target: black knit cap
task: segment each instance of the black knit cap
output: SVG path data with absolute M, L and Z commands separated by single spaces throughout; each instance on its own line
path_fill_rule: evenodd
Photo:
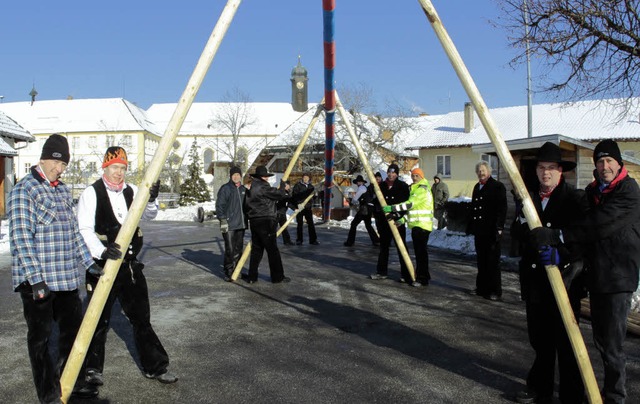
M 68 142 L 66 138 L 58 134 L 52 134 L 45 142 L 42 151 L 40 159 L 43 160 L 58 160 L 68 164 L 70 160 L 70 155 Z
M 618 144 L 614 141 L 610 139 L 606 139 L 597 144 L 594 151 L 593 157 L 594 165 L 601 158 L 606 157 L 610 157 L 615 159 L 622 167 L 623 163 L 620 150 Z
M 399 168 L 397 164 L 393 163 L 391 164 L 390 164 L 387 170 L 387 173 L 394 172 L 397 174 L 399 174 Z
M 230 169 L 229 174 L 230 177 L 234 175 L 234 174 L 238 174 L 242 175 L 242 171 L 241 171 L 240 167 L 236 166 L 232 166 Z

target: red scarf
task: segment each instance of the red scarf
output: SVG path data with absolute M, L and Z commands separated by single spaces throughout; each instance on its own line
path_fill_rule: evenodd
M 622 166 L 621 170 L 614 180 L 610 183 L 599 193 L 594 193 L 594 201 L 597 206 L 601 201 L 601 196 L 608 193 L 612 192 L 618 184 L 618 183 L 628 176 L 628 172 L 625 166 Z M 596 178 L 588 187 L 592 187 L 597 190 L 600 184 Z M 596 171 L 593 176 L 597 178 L 598 175 Z
M 543 200 L 546 198 L 550 198 L 551 195 L 555 188 L 563 182 L 564 178 L 561 174 L 560 179 L 557 185 L 553 186 L 547 191 L 546 192 L 541 189 L 539 189 L 539 195 L 542 201 Z
M 111 191 L 118 192 L 122 191 L 122 190 L 124 186 L 124 181 L 120 182 L 122 183 L 116 184 L 114 183 L 109 181 L 103 173 L 102 179 L 105 184 L 106 188 Z
M 55 187 L 56 187 L 60 184 L 59 180 L 51 181 L 50 182 L 38 164 L 36 167 L 36 170 L 41 177 L 48 182 L 50 186 Z

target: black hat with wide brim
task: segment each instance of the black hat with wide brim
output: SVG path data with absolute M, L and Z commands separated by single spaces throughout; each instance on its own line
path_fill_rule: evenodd
M 361 176 L 363 175 L 358 175 L 353 181 L 353 183 L 363 182 L 365 184 L 368 182 Z
M 250 174 L 251 176 L 255 178 L 270 177 L 274 175 L 273 173 L 269 173 L 266 167 L 262 165 L 257 167 L 254 174 Z
M 555 144 L 550 142 L 546 142 L 538 151 L 536 158 L 536 162 L 551 162 L 558 163 L 562 167 L 563 171 L 570 171 L 574 169 L 577 165 L 575 162 L 563 160 L 561 154 L 561 150 L 559 146 Z

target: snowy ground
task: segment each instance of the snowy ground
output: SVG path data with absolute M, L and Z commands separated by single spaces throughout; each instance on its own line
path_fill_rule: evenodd
M 467 254 L 475 254 L 473 238 L 462 233 L 452 232 L 445 230 L 436 230 L 431 233 L 429 240 L 429 246 L 452 250 Z M 209 203 L 193 206 L 168 209 L 159 211 L 156 220 L 165 221 L 197 221 L 197 210 L 199 206 L 203 206 L 205 210 L 213 209 L 213 205 Z M 0 230 L 0 254 L 9 254 L 8 228 L 8 223 L 3 219 Z M 331 220 L 326 227 L 337 227 L 349 230 L 353 217 L 349 216 L 346 220 L 339 221 Z M 632 303 L 632 309 L 637 312 L 640 312 L 640 288 L 634 295 Z M 366 229 L 364 223 L 360 223 L 357 230 L 365 233 Z M 407 234 L 407 240 L 410 240 L 410 234 Z

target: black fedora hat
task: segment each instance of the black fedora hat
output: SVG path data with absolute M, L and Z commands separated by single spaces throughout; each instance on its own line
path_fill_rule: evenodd
M 574 162 L 562 160 L 561 151 L 559 146 L 551 142 L 546 142 L 538 151 L 536 158 L 536 162 L 551 162 L 558 163 L 563 169 L 563 171 L 571 171 L 576 167 L 576 163 Z
M 355 183 L 362 182 L 366 184 L 368 182 L 362 177 L 363 176 L 359 174 L 353 181 L 353 183 Z
M 262 165 L 257 167 L 254 174 L 250 174 L 252 177 L 257 178 L 266 177 L 270 177 L 274 175 L 273 173 L 269 173 L 266 167 Z

